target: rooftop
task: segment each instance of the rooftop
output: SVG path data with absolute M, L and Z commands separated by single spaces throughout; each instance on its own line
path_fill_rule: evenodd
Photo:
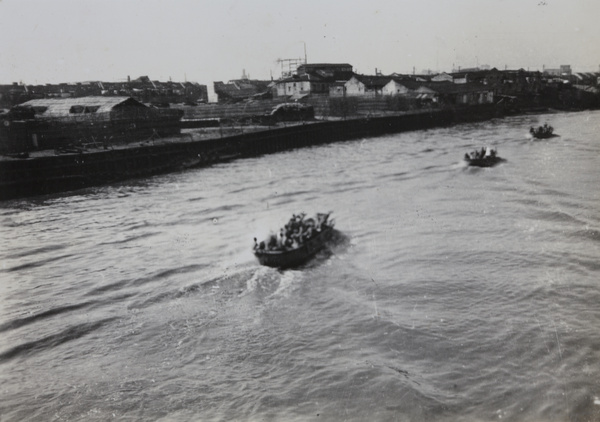
M 48 99 L 37 99 L 28 101 L 22 104 L 24 106 L 31 106 L 46 117 L 54 117 L 69 115 L 73 113 L 73 107 L 81 107 L 81 110 L 86 109 L 90 112 L 99 113 L 109 113 L 114 107 L 124 105 L 131 105 L 145 108 L 145 105 L 130 97 L 115 97 L 89 96 L 91 97 Z

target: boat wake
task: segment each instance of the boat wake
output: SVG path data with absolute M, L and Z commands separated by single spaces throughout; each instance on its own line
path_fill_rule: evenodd
M 246 289 L 239 294 L 243 296 L 250 294 L 256 294 L 266 299 L 277 297 L 287 297 L 298 282 L 302 280 L 303 276 L 301 271 L 296 271 L 292 270 L 282 271 L 273 268 L 261 266 L 256 269 L 246 283 Z

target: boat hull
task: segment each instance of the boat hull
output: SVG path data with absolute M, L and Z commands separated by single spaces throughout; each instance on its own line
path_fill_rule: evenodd
M 465 160 L 469 166 L 480 167 L 490 167 L 494 166 L 499 163 L 505 161 L 504 159 L 497 157 L 488 157 L 490 156 L 478 159 L 471 159 Z
M 548 134 L 538 135 L 534 134 L 532 135 L 533 139 L 538 139 L 538 140 L 554 138 L 560 136 L 556 134 Z
M 291 268 L 299 266 L 307 262 L 325 247 L 326 243 L 332 238 L 333 231 L 333 227 L 326 227 L 321 233 L 307 241 L 301 246 L 297 248 L 283 251 L 273 250 L 257 250 L 253 252 L 261 265 L 277 268 Z

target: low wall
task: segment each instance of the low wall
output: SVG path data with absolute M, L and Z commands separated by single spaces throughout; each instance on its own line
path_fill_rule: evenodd
M 3 158 L 0 162 L 0 200 L 23 197 L 75 189 L 138 177 L 195 167 L 232 159 L 254 156 L 313 145 L 342 141 L 399 132 L 445 126 L 460 121 L 483 118 L 486 113 L 481 109 L 477 115 L 464 109 L 461 113 L 447 110 L 403 114 L 401 115 L 308 123 L 215 138 L 196 140 L 193 135 L 159 141 L 155 144 L 133 145 L 112 150 L 83 151 L 69 154 L 20 159 Z

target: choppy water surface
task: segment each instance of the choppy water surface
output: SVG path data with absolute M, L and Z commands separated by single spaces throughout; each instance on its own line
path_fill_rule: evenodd
M 314 147 L 79 192 L 0 203 L 0 420 L 5 421 L 113 420 L 384 421 L 569 421 L 600 420 L 600 112 L 519 117 Z M 258 266 L 250 252 L 253 237 L 278 228 L 295 212 L 334 211 L 338 232 L 332 248 L 302 269 L 283 272 Z M 461 161 L 464 153 L 487 144 L 508 161 L 492 169 L 466 168 Z M 526 139 L 528 127 L 548 121 L 561 136 L 540 142 Z

